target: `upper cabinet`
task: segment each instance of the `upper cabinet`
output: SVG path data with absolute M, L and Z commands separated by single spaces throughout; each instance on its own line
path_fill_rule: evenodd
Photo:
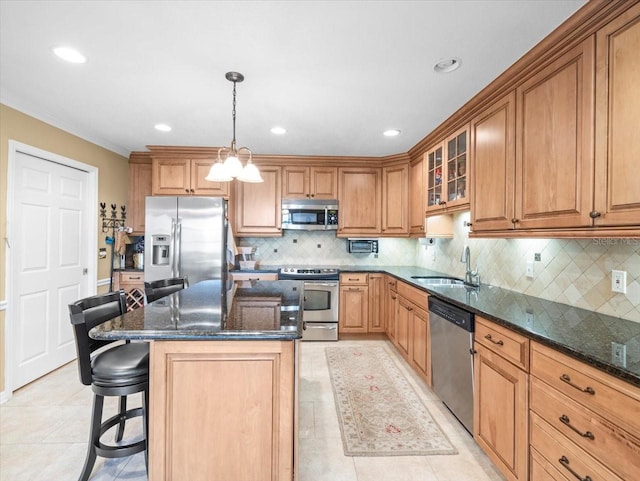
M 259 170 L 265 182 L 261 183 L 250 183 L 235 181 L 235 189 L 234 206 L 235 214 L 234 235 L 241 237 L 255 237 L 278 236 L 282 235 L 281 220 L 281 167 L 271 166 L 258 165 Z
M 283 180 L 282 185 L 283 187 L 282 198 L 296 198 L 337 199 L 338 169 L 334 167 L 286 166 L 283 170 Z
M 210 182 L 204 179 L 215 161 L 210 159 L 161 158 L 154 157 L 152 163 L 153 174 L 152 179 L 152 195 L 187 195 L 220 196 L 229 197 L 229 182 Z
M 597 32 L 596 41 L 596 138 L 595 195 L 592 215 L 595 226 L 640 225 L 640 180 L 638 180 L 640 161 L 640 5 L 636 5 Z
M 381 232 L 383 236 L 407 236 L 409 233 L 408 220 L 409 222 L 409 198 L 408 183 L 409 167 L 407 163 L 382 168 L 382 230 Z
M 593 127 L 594 119 L 593 96 L 594 58 L 594 37 L 589 38 L 520 84 L 516 91 L 516 163 L 514 228 L 522 229 L 582 227 L 591 225 L 590 215 L 593 193 Z
M 410 233 L 412 237 L 419 237 L 423 235 L 425 227 L 424 227 L 426 208 L 424 174 L 424 168 L 425 162 L 422 156 L 420 158 L 411 162 L 409 169 L 409 180 L 410 206 L 409 223 Z
M 363 235 L 379 235 L 381 231 L 381 208 L 382 174 L 380 168 L 358 167 L 339 168 L 338 187 L 338 196 L 340 204 L 338 236 L 347 237 Z
M 127 225 L 133 228 L 133 234 L 138 234 L 143 235 L 145 231 L 145 200 L 146 196 L 150 196 L 152 192 L 152 164 L 148 162 L 146 163 L 136 163 L 130 162 L 129 167 L 129 186 L 127 212 Z
M 512 228 L 514 215 L 515 146 L 515 92 L 511 92 L 487 108 L 473 119 L 470 126 L 470 142 L 474 160 L 471 166 L 472 191 L 471 204 L 471 222 L 474 231 L 489 230 L 506 230 Z
M 470 161 L 467 148 L 469 127 L 465 126 L 428 151 L 425 155 L 427 175 L 427 214 L 439 213 L 445 210 L 459 210 L 467 208 L 469 204 L 468 187 L 468 169 Z

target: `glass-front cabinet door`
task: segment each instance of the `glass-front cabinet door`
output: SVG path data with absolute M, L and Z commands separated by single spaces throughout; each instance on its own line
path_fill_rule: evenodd
M 439 144 L 425 154 L 427 173 L 427 211 L 432 210 L 438 210 L 444 207 L 443 203 L 445 199 L 443 196 L 443 181 L 444 175 L 443 171 L 445 167 L 443 162 L 444 144 Z
M 426 162 L 427 176 L 427 213 L 449 210 L 454 207 L 457 211 L 465 208 L 469 205 L 468 188 L 468 168 L 469 158 L 467 146 L 468 142 L 468 124 L 453 134 L 427 152 L 424 157 Z
M 447 167 L 447 176 L 446 201 L 448 206 L 456 205 L 468 202 L 467 187 L 468 158 L 467 153 L 467 142 L 468 128 L 464 129 L 448 139 L 446 143 Z

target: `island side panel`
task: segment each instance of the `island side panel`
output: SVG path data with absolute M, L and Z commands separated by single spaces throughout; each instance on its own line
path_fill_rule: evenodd
M 293 477 L 295 369 L 293 341 L 152 341 L 150 345 L 151 359 L 151 375 L 149 453 L 149 481 L 176 481 L 186 479 L 193 481 L 227 481 L 231 479 L 240 479 L 248 481 L 291 481 Z

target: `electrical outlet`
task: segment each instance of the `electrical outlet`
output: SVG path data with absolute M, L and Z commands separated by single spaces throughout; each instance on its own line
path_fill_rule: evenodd
M 525 312 L 525 319 L 526 325 L 529 329 L 533 327 L 534 318 L 534 314 L 532 309 L 531 308 L 527 308 Z
M 622 367 L 626 367 L 626 344 L 619 343 L 615 342 L 611 342 L 611 354 L 612 362 L 617 365 Z
M 626 271 L 612 270 L 612 278 L 611 291 L 626 294 L 626 277 L 627 273 Z
M 534 278 L 534 265 L 532 261 L 530 261 L 526 263 L 526 277 L 529 278 Z
M 535 253 L 534 256 L 534 261 L 538 261 L 537 262 L 541 261 L 541 253 Z

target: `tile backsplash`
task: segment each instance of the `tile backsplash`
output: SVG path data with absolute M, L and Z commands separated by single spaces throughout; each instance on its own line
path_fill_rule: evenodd
M 417 246 L 415 265 L 447 273 L 464 278 L 465 266 L 460 259 L 465 244 L 470 248 L 472 269 L 477 263 L 482 283 L 490 284 L 537 297 L 635 321 L 640 323 L 640 239 L 616 239 L 612 238 L 584 239 L 468 239 L 468 228 L 464 226 L 464 221 L 469 219 L 469 212 L 454 214 L 454 239 L 438 239 L 435 246 Z M 627 271 L 627 294 L 611 293 L 611 273 L 613 269 Z M 533 260 L 534 274 L 533 278 L 526 278 L 526 264 Z M 534 261 L 535 253 L 541 254 L 541 261 Z
M 256 258 L 264 268 L 286 265 L 334 265 L 338 266 L 359 265 L 383 266 L 387 265 L 418 266 L 464 278 L 465 266 L 459 260 L 465 244 L 470 246 L 472 268 L 478 267 L 482 282 L 541 298 L 640 322 L 640 239 L 613 239 L 607 238 L 583 240 L 565 239 L 470 239 L 464 221 L 469 219 L 469 212 L 454 214 L 454 239 L 437 239 L 434 246 L 422 246 L 416 239 L 396 238 L 379 238 L 379 255 L 347 253 L 347 240 L 336 237 L 334 232 L 307 232 L 285 231 L 282 238 L 241 238 L 237 245 L 258 247 Z M 611 293 L 611 273 L 613 269 L 627 271 L 627 294 Z M 526 278 L 526 264 L 533 261 L 534 277 Z M 535 253 L 541 254 L 541 261 L 534 261 Z

